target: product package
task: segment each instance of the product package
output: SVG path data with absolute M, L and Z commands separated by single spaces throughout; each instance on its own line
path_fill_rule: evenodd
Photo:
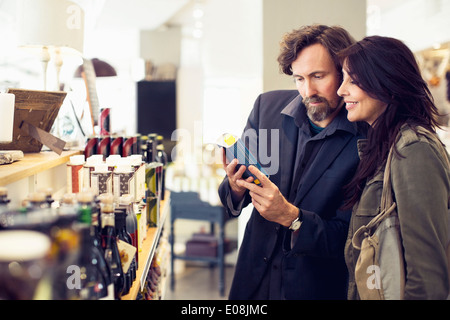
M 243 175 L 243 179 L 246 179 L 251 176 L 254 178 L 253 183 L 260 185 L 261 183 L 257 177 L 252 174 L 248 169 L 249 164 L 257 167 L 266 177 L 270 177 L 269 176 L 264 169 L 258 162 L 256 158 L 249 150 L 241 139 L 229 133 L 225 133 L 217 140 L 217 144 L 225 149 L 226 153 L 226 159 L 230 162 L 234 159 L 238 159 L 239 163 L 236 170 L 238 170 L 241 165 L 245 165 L 247 168 Z

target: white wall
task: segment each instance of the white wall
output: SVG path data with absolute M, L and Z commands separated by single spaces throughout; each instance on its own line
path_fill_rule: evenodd
M 397 38 L 401 40 L 415 53 L 450 42 L 450 1 L 446 0 L 416 0 L 398 1 L 397 6 L 386 8 L 380 5 L 379 0 L 369 0 L 368 13 L 368 35 L 379 35 Z M 438 85 L 428 87 L 433 95 L 436 105 L 442 113 L 450 113 L 450 103 L 446 98 L 447 82 L 443 74 L 438 74 L 441 79 Z M 450 61 L 447 61 L 447 68 L 450 68 Z M 425 72 L 423 77 L 427 78 Z M 445 69 L 445 60 L 443 64 Z
M 202 142 L 214 142 L 223 132 L 232 132 L 240 135 L 255 98 L 261 90 L 262 39 L 261 22 L 261 2 L 257 0 L 210 0 L 204 3 L 203 30 L 203 37 L 194 39 L 191 34 L 185 32 L 182 47 L 181 63 L 178 79 L 178 111 L 180 116 L 178 120 L 179 128 L 187 129 L 193 134 L 194 122 L 202 122 Z M 198 92 L 202 97 L 194 96 L 191 92 Z
M 181 63 L 178 74 L 177 83 L 177 111 L 178 115 L 177 126 L 189 136 L 194 156 L 186 160 L 199 165 L 202 160 L 199 148 L 204 143 L 215 142 L 222 133 L 229 132 L 239 135 L 241 134 L 254 101 L 257 96 L 262 90 L 262 4 L 261 0 L 207 0 L 203 6 L 204 14 L 201 20 L 202 26 L 202 38 L 197 38 L 192 35 L 192 26 L 188 25 L 183 28 L 183 36 L 181 52 Z M 238 239 L 242 238 L 242 228 L 239 228 Z M 189 163 L 186 167 L 193 168 L 193 164 Z M 193 169 L 193 176 L 199 172 Z M 230 229 L 228 236 L 232 235 Z M 190 11 L 185 15 L 191 15 Z
M 370 13 L 367 34 L 372 35 L 376 34 L 386 36 L 397 38 L 405 42 L 414 52 L 429 48 L 436 44 L 450 41 L 450 1 L 446 0 L 412 0 L 402 1 L 396 6 L 385 9 L 379 6 L 378 0 L 368 0 L 369 4 L 368 9 Z
M 292 78 L 280 73 L 278 67 L 277 59 L 279 52 L 279 44 L 281 39 L 284 34 L 298 28 L 303 25 L 307 25 L 316 23 L 330 25 L 339 25 L 343 27 L 358 41 L 366 35 L 366 1 L 356 0 L 317 0 L 313 1 L 307 0 L 263 0 L 264 6 L 263 30 L 264 38 L 264 91 L 279 89 L 295 89 Z

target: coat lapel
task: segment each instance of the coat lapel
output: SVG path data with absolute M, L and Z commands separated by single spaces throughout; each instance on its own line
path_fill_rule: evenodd
M 295 158 L 298 136 L 298 128 L 295 124 L 293 118 L 284 115 L 283 120 L 283 124 L 280 137 L 280 157 L 279 161 L 280 181 L 277 183 L 280 188 L 281 193 L 286 197 L 288 196 L 294 173 L 293 170 L 294 170 Z
M 295 198 L 294 203 L 295 205 L 299 205 L 304 197 L 316 182 L 323 174 L 326 170 L 333 162 L 342 150 L 344 149 L 345 145 L 351 141 L 351 135 L 338 135 L 331 139 L 326 139 L 318 153 L 312 165 L 301 180 L 304 182 L 300 187 Z

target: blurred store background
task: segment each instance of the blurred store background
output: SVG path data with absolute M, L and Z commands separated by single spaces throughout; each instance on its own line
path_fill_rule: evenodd
M 240 135 L 258 93 L 275 89 L 295 89 L 292 80 L 279 73 L 277 64 L 278 44 L 283 34 L 302 25 L 316 23 L 343 26 L 358 40 L 367 35 L 383 35 L 398 38 L 406 43 L 415 53 L 439 109 L 443 115 L 442 124 L 447 127 L 449 118 L 445 116 L 450 110 L 449 84 L 450 78 L 450 1 L 444 0 L 212 0 L 73 0 L 83 11 L 67 11 L 73 28 L 82 23 L 82 43 L 77 54 L 61 52 L 62 66 L 57 74 L 57 56 L 52 51 L 47 68 L 46 90 L 64 90 L 67 95 L 52 131 L 74 147 L 83 146 L 86 136 L 95 134 L 99 127 L 91 123 L 88 88 L 78 70 L 85 60 L 100 60 L 116 72 L 103 77 L 98 74 L 95 82 L 99 108 L 110 108 L 111 131 L 123 136 L 171 129 L 163 133 L 167 151 L 173 161 L 167 176 L 167 188 L 173 192 L 190 191 L 198 193 L 200 200 L 213 206 L 219 206 L 217 188 L 224 175 L 221 163 L 221 155 L 214 141 L 225 132 Z M 43 89 L 43 73 L 39 54 L 21 47 L 24 34 L 20 26 L 27 7 L 26 0 L 0 0 L 0 29 L 2 33 L 0 56 L 0 91 L 8 88 Z M 139 86 L 162 82 L 175 84 L 169 96 L 173 101 L 166 110 L 155 110 L 153 114 L 140 114 L 140 103 L 145 97 L 140 95 Z M 246 222 L 245 212 L 239 220 L 226 222 L 225 236 L 237 245 L 226 256 L 226 291 L 232 276 L 233 266 Z M 180 252 L 186 251 L 186 243 L 194 234 L 208 230 L 209 222 L 185 221 L 175 227 L 176 238 L 175 251 Z M 186 269 L 186 265 L 197 265 L 192 262 L 177 261 L 175 271 L 180 280 L 179 288 L 187 288 L 206 273 L 196 269 Z M 211 283 L 205 290 L 217 290 L 217 269 L 206 275 Z M 143 129 L 140 120 L 147 118 L 158 119 L 153 127 Z M 168 298 L 187 298 L 177 291 L 168 294 Z M 450 141 L 445 130 L 439 133 L 445 140 Z

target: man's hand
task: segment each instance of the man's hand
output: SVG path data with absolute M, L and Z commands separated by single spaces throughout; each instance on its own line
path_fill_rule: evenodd
M 231 189 L 231 194 L 233 202 L 237 203 L 241 201 L 247 189 L 244 187 L 238 185 L 236 182 L 240 180 L 243 181 L 242 176 L 246 169 L 245 165 L 241 165 L 237 171 L 236 168 L 238 164 L 238 160 L 234 159 L 229 165 L 227 162 L 225 149 L 223 147 L 223 157 L 222 159 L 223 163 L 223 167 L 228 177 L 229 184 Z M 250 177 L 245 180 L 249 183 L 253 182 L 253 177 Z
M 261 183 L 259 186 L 241 179 L 236 181 L 236 184 L 241 188 L 245 188 L 249 190 L 253 205 L 263 217 L 267 220 L 278 223 L 284 226 L 289 227 L 293 221 L 298 217 L 299 209 L 287 201 L 281 193 L 276 185 L 274 184 L 254 166 L 249 166 L 249 171 L 257 177 Z

